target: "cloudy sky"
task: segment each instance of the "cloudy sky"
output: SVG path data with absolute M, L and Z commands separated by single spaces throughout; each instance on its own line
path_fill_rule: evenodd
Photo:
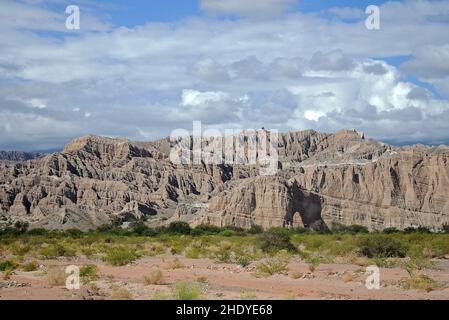
M 59 148 L 74 137 L 89 134 L 126 137 L 137 140 L 148 140 L 165 136 L 178 127 L 191 130 L 193 120 L 201 120 L 205 127 L 245 129 L 274 128 L 284 131 L 309 129 L 330 132 L 350 127 L 365 132 L 367 136 L 395 144 L 422 143 L 432 144 L 449 143 L 449 1 L 404 0 L 400 1 L 233 0 L 174 0 L 130 1 L 0 0 L 0 149 L 39 150 Z M 381 15 L 380 30 L 368 30 L 365 26 L 367 5 L 379 5 Z M 81 23 L 79 30 L 67 30 L 65 8 L 72 4 L 80 7 Z

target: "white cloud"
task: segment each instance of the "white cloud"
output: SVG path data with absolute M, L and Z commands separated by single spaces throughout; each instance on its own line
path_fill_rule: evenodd
M 31 107 L 39 109 L 43 109 L 47 108 L 46 101 L 41 99 L 40 99 L 35 98 L 28 101 L 27 101 Z
M 228 98 L 227 94 L 223 92 L 201 92 L 194 90 L 183 90 L 182 95 L 182 106 L 199 106 L 207 103 L 216 102 L 222 101 Z
M 449 140 L 449 72 L 447 68 L 448 42 L 447 37 L 449 1 L 386 2 L 382 7 L 382 29 L 377 32 L 368 31 L 362 22 L 349 23 L 343 20 L 357 14 L 349 10 L 332 10 L 343 19 L 329 19 L 319 14 L 290 13 L 279 19 L 216 19 L 212 17 L 198 17 L 175 23 L 150 23 L 136 27 L 86 30 L 80 35 L 62 33 L 55 38 L 35 31 L 54 31 L 59 25 L 59 13 L 51 11 L 39 2 L 27 8 L 30 13 L 15 12 L 14 6 L 1 7 L 0 16 L 6 16 L 0 29 L 0 120 L 0 149 L 13 142 L 20 147 L 34 146 L 29 140 L 44 141 L 59 146 L 66 141 L 66 136 L 59 137 L 50 126 L 69 128 L 66 135 L 75 136 L 91 133 L 142 139 L 163 137 L 176 127 L 191 128 L 191 120 L 201 120 L 208 125 L 218 127 L 298 129 L 337 130 L 346 127 L 355 127 L 366 132 L 369 137 L 399 142 L 415 139 L 431 143 Z M 230 1 L 234 9 L 215 13 L 229 15 L 260 17 L 268 5 L 279 7 L 280 2 Z M 30 137 L 19 121 L 7 121 L 11 116 L 15 119 L 31 119 L 42 122 L 34 137 Z M 396 55 L 414 56 L 400 69 L 372 57 L 388 57 Z M 50 18 L 48 25 L 43 24 L 24 30 L 24 18 L 33 14 Z M 406 72 L 436 86 L 439 96 L 423 85 L 407 82 Z
M 240 16 L 247 17 L 271 17 L 278 16 L 286 11 L 299 1 L 297 0 L 243 0 L 200 0 L 200 5 L 203 10 L 209 13 L 220 15 Z
M 318 122 L 321 117 L 325 116 L 325 113 L 319 111 L 311 110 L 307 110 L 306 112 L 305 110 L 304 116 L 307 120 L 312 121 Z

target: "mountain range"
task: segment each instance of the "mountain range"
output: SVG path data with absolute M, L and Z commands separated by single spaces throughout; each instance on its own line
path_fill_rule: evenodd
M 142 221 L 151 226 L 159 226 L 175 221 L 185 221 L 192 225 L 208 224 L 246 228 L 256 225 L 264 227 L 305 227 L 315 229 L 331 228 L 335 225 L 362 225 L 373 231 L 391 227 L 402 229 L 421 226 L 437 231 L 449 223 L 449 146 L 432 147 L 417 145 L 400 148 L 369 139 L 355 130 L 345 130 L 335 133 L 322 133 L 309 130 L 278 134 L 278 170 L 274 176 L 262 176 L 258 165 L 230 164 L 173 164 L 170 160 L 170 153 L 175 143 L 168 138 L 150 142 L 134 142 L 126 139 L 87 136 L 75 139 L 60 152 L 44 155 L 33 155 L 24 153 L 0 152 L 0 202 L 0 223 L 5 225 L 20 221 L 28 222 L 30 227 L 63 230 L 72 229 L 89 230 L 105 224 L 117 223 L 126 226 L 133 222 Z

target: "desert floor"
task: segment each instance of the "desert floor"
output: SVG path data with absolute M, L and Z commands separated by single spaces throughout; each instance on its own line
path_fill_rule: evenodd
M 321 264 L 312 272 L 307 264 L 298 259 L 292 259 L 288 266 L 288 271 L 270 276 L 259 276 L 256 271 L 256 262 L 244 267 L 234 264 L 226 264 L 207 259 L 188 259 L 180 255 L 163 254 L 158 256 L 146 257 L 124 266 L 114 267 L 97 260 L 64 257 L 50 261 L 40 260 L 38 270 L 30 272 L 16 270 L 6 279 L 0 280 L 0 299 L 53 299 L 97 300 L 102 299 L 123 299 L 156 300 L 176 298 L 177 284 L 184 283 L 191 289 L 196 289 L 200 299 L 228 299 L 235 300 L 280 299 L 342 299 L 449 299 L 449 259 L 434 260 L 435 268 L 421 271 L 430 277 L 439 284 L 437 288 L 416 290 L 407 289 L 404 285 L 410 277 L 405 268 L 380 268 L 381 286 L 379 290 L 368 290 L 365 286 L 366 275 L 365 268 L 355 264 L 341 263 Z M 83 266 L 91 263 L 97 266 L 97 278 L 82 286 L 79 290 L 67 290 L 64 284 L 65 278 L 63 271 L 67 265 Z M 155 270 L 159 270 L 160 279 L 156 279 L 159 284 L 152 284 L 144 280 L 145 275 L 151 274 Z M 49 269 L 60 272 L 49 282 L 48 273 Z

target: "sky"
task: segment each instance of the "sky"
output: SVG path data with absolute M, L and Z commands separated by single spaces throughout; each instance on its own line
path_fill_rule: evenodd
M 275 129 L 286 131 L 313 129 L 324 132 L 334 132 L 345 128 L 363 131 L 367 137 L 398 145 L 421 143 L 436 145 L 449 142 L 449 0 L 360 1 L 266 0 L 161 0 L 144 1 L 106 0 L 81 1 L 51 0 L 0 0 L 0 150 L 20 150 L 31 151 L 57 149 L 76 137 L 91 134 L 147 141 L 167 136 L 176 129 L 192 130 L 192 121 L 201 121 L 204 129 Z M 368 16 L 364 10 L 370 5 L 377 5 L 380 10 L 380 30 L 368 30 L 364 24 Z M 70 4 L 80 8 L 80 29 L 71 31 L 66 28 L 66 8 Z

